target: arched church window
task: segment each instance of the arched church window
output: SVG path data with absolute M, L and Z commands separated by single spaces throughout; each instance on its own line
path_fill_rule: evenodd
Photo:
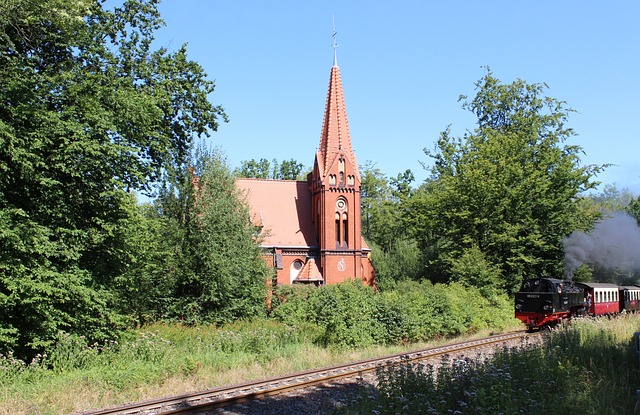
M 344 172 L 340 171 L 342 172 L 339 172 L 340 182 L 341 185 L 345 184 L 344 183 Z
M 332 186 L 336 185 L 336 175 L 331 174 L 329 177 L 329 184 Z
M 342 215 L 342 219 L 343 233 L 342 231 L 343 239 L 343 244 L 345 248 L 348 247 L 348 218 L 347 213 L 343 213 Z
M 336 247 L 340 246 L 341 239 L 340 232 L 341 228 L 340 223 L 340 214 L 336 211 L 335 218 L 335 231 Z
M 350 186 L 353 186 L 355 183 L 355 179 L 353 175 L 348 175 L 347 180 L 348 180 L 347 184 Z
M 345 167 L 345 163 L 343 158 L 340 158 L 338 162 L 338 168 L 339 172 L 344 172 Z

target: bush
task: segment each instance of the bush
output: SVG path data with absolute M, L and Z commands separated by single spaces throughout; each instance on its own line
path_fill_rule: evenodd
M 355 347 L 365 346 L 380 343 L 384 337 L 384 326 L 375 319 L 376 313 L 376 307 L 373 288 L 365 286 L 359 281 L 328 286 L 314 292 L 309 300 L 314 323 L 320 326 L 321 334 L 318 340 L 321 344 Z
M 516 323 L 512 315 L 512 304 L 506 296 L 495 294 L 490 298 L 484 297 L 479 289 L 464 286 L 458 283 L 434 285 L 427 281 L 419 282 L 407 280 L 396 283 L 396 289 L 377 293 L 359 282 L 348 282 L 321 288 L 307 287 L 278 287 L 274 293 L 271 314 L 272 318 L 291 326 L 310 325 L 320 331 L 316 341 L 321 344 L 354 347 L 378 344 L 425 341 L 443 336 L 452 336 L 487 329 L 502 329 Z

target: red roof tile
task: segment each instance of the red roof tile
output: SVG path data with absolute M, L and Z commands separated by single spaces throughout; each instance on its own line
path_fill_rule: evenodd
M 263 233 L 265 237 L 262 246 L 295 247 L 317 247 L 316 238 L 312 223 L 311 202 L 311 195 L 306 182 L 300 181 L 253 179 L 243 179 L 236 179 L 236 186 L 245 192 L 251 211 L 251 220 L 257 225 L 263 226 Z

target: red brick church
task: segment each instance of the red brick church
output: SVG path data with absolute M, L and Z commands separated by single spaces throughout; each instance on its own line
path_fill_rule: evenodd
M 313 172 L 309 174 L 306 181 L 247 179 L 237 179 L 237 186 L 246 192 L 251 211 L 252 221 L 261 228 L 263 238 L 262 246 L 268 254 L 268 262 L 276 269 L 277 284 L 309 283 L 318 285 L 333 284 L 357 278 L 369 285 L 374 285 L 374 270 L 369 258 L 370 250 L 361 236 L 360 195 L 361 181 L 358 166 L 351 142 L 339 67 L 335 61 L 332 67 L 319 147 L 316 153 Z

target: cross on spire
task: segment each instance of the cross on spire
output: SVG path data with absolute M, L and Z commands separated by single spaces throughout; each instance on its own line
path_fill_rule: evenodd
M 335 19 L 333 15 L 332 14 L 333 26 L 333 32 L 332 36 L 333 38 L 334 58 L 333 66 L 338 66 L 337 61 L 337 46 L 338 48 L 337 39 L 337 32 L 335 28 Z

